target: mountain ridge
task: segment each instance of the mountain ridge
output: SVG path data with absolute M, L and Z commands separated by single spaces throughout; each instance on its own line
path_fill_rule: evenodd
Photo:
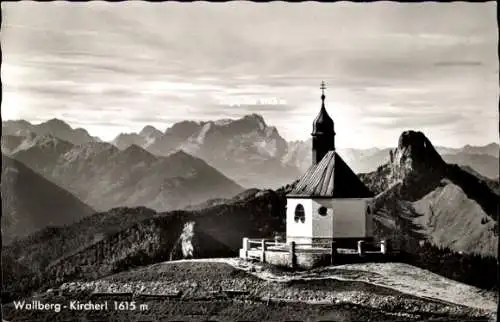
M 208 121 L 183 121 L 175 123 L 163 132 L 150 125 L 146 125 L 139 133 L 122 133 L 110 142 L 122 150 L 134 143 L 156 155 L 167 155 L 175 150 L 182 149 L 193 155 L 200 157 L 245 187 L 274 188 L 287 183 L 308 169 L 310 162 L 311 139 L 303 141 L 298 140 L 288 142 L 282 138 L 275 127 L 267 125 L 261 114 L 250 114 L 237 119 L 224 119 Z M 500 170 L 499 163 L 499 143 L 490 143 L 484 146 L 465 145 L 461 148 L 435 147 L 447 163 L 455 163 L 462 166 L 470 166 L 481 174 L 495 180 Z M 339 148 L 339 152 L 356 173 L 367 173 L 375 170 L 389 159 L 389 151 L 395 148 L 373 148 L 365 149 Z M 19 144 L 20 138 L 8 133 L 8 137 L 2 139 L 2 150 L 8 154 L 12 153 L 12 148 Z M 22 121 L 3 121 L 3 132 L 7 128 L 13 132 L 14 124 L 18 124 L 20 130 L 33 127 L 30 122 Z M 265 174 L 266 182 L 259 182 L 254 179 L 257 174 Z M 54 119 L 44 123 L 53 124 L 65 123 L 62 121 Z
M 38 135 L 44 135 L 49 134 L 74 144 L 79 144 L 87 142 L 91 142 L 100 141 L 100 139 L 96 137 L 92 137 L 84 128 L 73 128 L 64 121 L 56 118 L 51 119 L 36 125 L 24 120 L 16 120 L 2 121 L 2 135 L 30 136 L 32 132 Z
M 374 200 L 377 229 L 396 239 L 400 239 L 404 236 L 413 236 L 405 247 L 412 248 L 422 240 L 431 241 L 441 247 L 449 247 L 455 251 L 475 252 L 492 256 L 496 254 L 498 227 L 496 216 L 498 195 L 485 180 L 453 164 L 447 164 L 422 132 L 406 131 L 401 135 L 397 148 L 391 151 L 390 161 L 383 165 L 373 172 L 359 175 L 363 182 L 377 195 Z
M 97 209 L 102 210 L 120 206 L 148 206 L 159 211 L 181 208 L 192 203 L 198 203 L 210 198 L 228 197 L 240 192 L 242 188 L 233 181 L 202 160 L 186 153 L 175 151 L 166 157 L 156 156 L 136 145 L 132 145 L 122 150 L 107 142 L 87 142 L 83 144 L 75 145 L 50 136 L 51 145 L 33 145 L 14 153 L 12 157 L 22 162 L 50 180 L 67 189 Z
M 276 128 L 266 124 L 262 116 L 257 114 L 251 114 L 235 120 L 201 121 L 203 122 L 185 121 L 176 123 L 166 130 L 164 135 L 153 142 L 147 149 L 155 155 L 165 155 L 176 149 L 181 149 L 193 155 L 201 158 L 233 179 L 240 184 L 248 188 L 255 187 L 278 187 L 289 182 L 292 177 L 300 175 L 294 167 L 289 167 L 281 163 L 280 158 L 286 151 L 287 143 L 279 134 Z M 262 179 L 268 174 L 269 180 L 264 181 L 254 180 L 259 173 Z

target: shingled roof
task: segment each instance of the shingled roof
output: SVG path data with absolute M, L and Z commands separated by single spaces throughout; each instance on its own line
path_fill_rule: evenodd
M 375 196 L 361 181 L 358 177 L 349 167 L 335 151 L 329 151 L 319 163 L 311 166 L 299 180 L 291 192 L 287 195 L 288 197 L 333 198 L 367 198 Z

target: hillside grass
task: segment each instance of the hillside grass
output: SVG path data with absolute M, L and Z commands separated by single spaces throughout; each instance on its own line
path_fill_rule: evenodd
M 284 231 L 284 199 L 282 195 L 271 191 L 252 190 L 237 196 L 224 204 L 196 210 L 159 213 L 143 207 L 133 208 L 117 208 L 90 216 L 75 224 L 67 227 L 49 228 L 11 245 L 4 250 L 3 256 L 27 269 L 8 271 L 4 283 L 3 301 L 7 301 L 27 295 L 36 290 L 51 287 L 59 278 L 65 281 L 75 280 L 89 275 L 95 278 L 122 271 L 126 271 L 138 265 L 150 264 L 178 257 L 179 246 L 183 225 L 191 221 L 195 222 L 193 243 L 196 257 L 217 257 L 234 256 L 241 243 L 242 236 L 270 236 L 274 231 Z M 139 234 L 142 239 L 136 240 L 137 233 L 155 226 L 153 235 L 163 240 L 141 248 L 132 247 L 128 241 L 133 241 L 138 245 L 148 243 L 148 234 Z M 93 254 L 92 249 L 103 244 L 113 251 L 113 255 L 105 258 Z M 85 264 L 85 272 L 79 270 L 81 258 L 88 258 Z M 153 249 L 145 254 L 144 249 Z
M 65 284 L 60 287 L 63 293 L 56 292 L 44 293 L 39 299 L 58 303 L 78 299 L 82 301 L 90 299 L 88 291 L 114 292 L 103 299 L 108 301 L 123 300 L 118 293 L 129 292 L 156 294 L 171 294 L 173 289 L 181 291 L 181 298 L 136 299 L 137 305 L 147 303 L 148 311 L 118 312 L 76 312 L 64 311 L 60 313 L 38 312 L 36 316 L 31 312 L 13 310 L 11 306 L 7 306 L 4 311 L 6 318 L 22 321 L 34 321 L 38 319 L 59 321 L 82 319 L 144 321 L 152 320 L 185 321 L 317 321 L 324 320 L 347 321 L 374 321 L 459 320 L 484 320 L 491 317 L 489 312 L 408 294 L 395 289 L 359 280 L 341 280 L 326 269 L 308 273 L 322 279 L 316 280 L 299 275 L 309 272 L 291 272 L 274 268 L 274 272 L 279 273 L 283 280 L 271 280 L 272 276 L 278 276 L 267 270 L 265 266 L 257 266 L 258 272 L 252 273 L 243 266 L 238 265 L 252 265 L 235 259 L 199 259 L 168 262 L 156 264 L 113 275 L 99 280 L 74 282 Z M 377 274 L 359 270 L 350 271 L 338 267 L 336 273 L 345 272 L 347 277 L 352 272 L 360 277 L 373 278 Z M 248 291 L 237 295 L 229 296 L 225 291 Z M 268 278 L 258 276 L 267 274 Z

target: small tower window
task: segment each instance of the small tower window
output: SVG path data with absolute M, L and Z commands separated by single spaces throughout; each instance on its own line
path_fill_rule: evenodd
M 304 223 L 305 221 L 305 213 L 304 208 L 302 204 L 298 204 L 295 209 L 295 214 L 294 218 L 295 222 L 299 222 Z
M 327 208 L 323 206 L 321 206 L 318 210 L 318 214 L 322 216 L 326 216 L 327 214 Z

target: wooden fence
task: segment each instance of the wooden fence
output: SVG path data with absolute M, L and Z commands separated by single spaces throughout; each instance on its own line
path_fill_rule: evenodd
M 290 254 L 290 258 L 292 258 L 298 253 L 319 253 L 323 254 L 328 253 L 330 256 L 332 265 L 339 250 L 335 242 L 336 241 L 329 241 L 309 243 L 298 243 L 294 241 L 286 243 L 275 240 L 267 239 L 252 239 L 244 237 L 243 240 L 242 250 L 246 259 L 256 259 L 262 262 L 266 262 L 266 252 L 286 252 Z M 372 253 L 389 254 L 389 244 L 387 240 L 376 242 L 374 246 L 379 246 L 379 251 L 366 251 L 366 244 L 364 240 L 357 241 L 357 249 L 351 253 L 353 253 L 363 257 L 366 253 Z

